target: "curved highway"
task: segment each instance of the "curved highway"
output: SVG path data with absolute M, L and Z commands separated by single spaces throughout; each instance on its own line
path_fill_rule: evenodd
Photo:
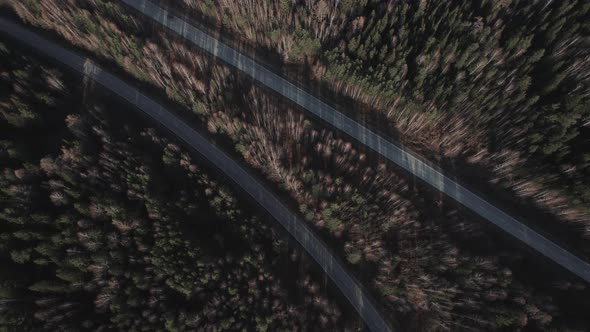
M 496 207 L 431 166 L 406 148 L 398 146 L 345 115 L 266 68 L 249 57 L 237 51 L 158 5 L 150 0 L 119 0 L 123 3 L 164 26 L 193 44 L 246 74 L 263 85 L 273 90 L 297 104 L 307 111 L 325 121 L 409 172 L 426 183 L 445 194 L 487 220 L 586 281 L 590 283 L 590 264 L 581 259 Z
M 28 47 L 57 61 L 100 84 L 110 91 L 124 99 L 169 130 L 191 147 L 197 151 L 211 163 L 256 200 L 266 210 L 290 233 L 317 262 L 342 292 L 359 314 L 371 331 L 392 331 L 391 326 L 382 316 L 364 288 L 344 267 L 328 248 L 303 221 L 293 213 L 271 192 L 261 183 L 228 155 L 212 144 L 203 136 L 161 105 L 143 94 L 135 87 L 101 68 L 88 59 L 71 52 L 15 23 L 0 17 L 0 32 L 20 42 Z

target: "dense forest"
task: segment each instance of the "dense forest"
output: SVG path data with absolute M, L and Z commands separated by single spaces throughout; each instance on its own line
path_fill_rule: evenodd
M 262 331 L 354 328 L 354 316 L 343 316 L 343 308 L 327 298 L 323 285 L 315 279 L 299 256 L 269 225 L 265 218 L 249 212 L 227 187 L 211 176 L 180 147 L 151 128 L 140 126 L 129 107 L 114 102 L 86 83 L 79 87 L 81 79 L 64 76 L 61 72 L 1 46 L 0 60 L 0 203 L 0 331 L 49 330 L 71 331 L 90 330 L 179 330 L 196 329 L 224 331 L 253 330 Z
M 206 127 L 212 135 L 231 146 L 244 162 L 257 169 L 298 207 L 303 217 L 340 253 L 387 311 L 401 320 L 407 328 L 416 330 L 583 329 L 588 327 L 583 294 L 587 292 L 585 284 L 564 278 L 529 280 L 530 275 L 517 270 L 519 266 L 529 266 L 527 257 L 520 250 L 502 245 L 483 228 L 474 217 L 441 199 L 346 138 L 338 135 L 250 82 L 238 73 L 149 24 L 114 2 L 103 0 L 89 2 L 46 0 L 39 2 L 14 2 L 14 8 L 26 22 L 54 31 L 66 41 L 93 53 L 104 62 L 146 83 L 191 112 L 195 122 Z M 417 134 L 433 125 L 420 122 L 452 116 L 462 121 L 446 122 L 447 129 L 469 135 L 482 129 L 462 113 L 430 116 L 400 112 L 392 106 L 401 126 Z M 365 5 L 376 7 L 376 3 L 339 1 L 348 14 L 324 20 L 321 36 L 347 36 L 330 30 L 354 24 L 367 27 L 366 23 L 348 23 L 347 15 L 360 15 Z M 452 145 L 459 142 L 467 144 L 465 136 L 425 141 L 442 143 L 447 151 L 467 151 L 474 158 L 511 158 L 507 151 L 497 154 L 476 148 Z M 301 26 L 299 30 L 304 46 L 320 36 L 307 32 L 303 23 L 293 23 Z M 290 12 L 304 5 L 300 2 L 283 1 L 275 9 Z M 579 232 L 572 235 L 581 250 L 590 250 L 584 235 Z M 321 59 L 320 48 L 311 43 L 314 52 L 297 51 L 293 57 L 318 55 Z M 230 2 L 203 1 L 205 5 L 232 7 Z M 258 20 L 246 24 L 265 24 L 267 16 L 261 14 Z M 234 9 L 256 12 L 258 6 L 252 5 Z M 232 11 L 227 8 L 225 18 L 232 19 Z M 288 15 L 286 23 L 301 16 Z M 326 15 L 338 15 L 339 11 L 328 10 Z M 429 139 L 441 130 L 430 130 Z M 400 4 L 390 3 L 392 13 Z M 431 7 L 424 0 L 423 11 Z M 412 105 L 404 96 L 403 105 Z M 265 8 L 271 13 L 275 4 Z M 530 195 L 544 192 L 542 188 Z M 386 13 L 384 6 L 378 13 Z

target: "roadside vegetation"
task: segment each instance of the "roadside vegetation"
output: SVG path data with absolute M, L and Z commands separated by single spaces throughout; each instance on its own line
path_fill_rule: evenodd
M 369 106 L 390 123 L 388 131 L 426 156 L 460 173 L 474 173 L 471 179 L 481 177 L 493 187 L 499 187 L 553 214 L 569 235 L 587 240 L 590 235 L 590 90 L 590 67 L 588 41 L 590 37 L 590 4 L 581 0 L 542 2 L 517 0 L 497 1 L 337 1 L 323 0 L 301 1 L 272 1 L 187 0 L 166 2 L 173 6 L 184 6 L 237 34 L 257 47 L 263 47 L 279 54 L 284 63 L 306 64 L 313 80 L 327 84 L 331 90 Z
M 234 71 L 195 50 L 130 13 L 114 2 L 98 0 L 86 3 L 47 0 L 39 3 L 14 3 L 17 12 L 26 22 L 57 32 L 61 37 L 157 88 L 167 96 L 182 105 L 216 138 L 229 142 L 246 163 L 257 169 L 286 194 L 298 207 L 302 215 L 343 257 L 389 313 L 400 319 L 411 330 L 546 329 L 584 328 L 589 324 L 582 305 L 565 306 L 568 303 L 584 304 L 575 294 L 585 294 L 585 284 L 564 279 L 543 283 L 529 282 L 529 276 L 512 269 L 528 261 L 519 250 L 497 244 L 471 216 L 453 206 L 441 203 L 440 199 L 392 167 L 294 109 L 257 87 Z M 440 142 L 439 150 L 450 156 L 466 150 L 476 162 L 486 162 L 506 152 L 488 152 L 480 126 L 462 112 L 446 113 L 433 116 L 418 107 L 419 103 L 400 95 L 399 108 L 390 104 L 387 110 L 393 110 L 395 125 L 402 132 L 412 133 L 407 140 L 428 130 L 430 139 L 421 143 Z M 345 15 L 362 15 L 364 6 L 354 5 L 352 1 L 339 1 L 346 14 L 338 14 L 340 9 L 329 10 L 327 15 L 340 15 L 333 19 L 319 20 L 325 27 L 324 32 L 301 32 L 303 40 L 320 38 L 320 45 L 329 44 L 330 38 L 347 36 L 341 30 L 352 24 Z M 305 56 L 323 57 L 314 40 L 302 44 L 292 59 Z M 294 11 L 300 17 L 291 1 L 282 2 L 280 8 L 265 0 L 271 13 L 277 10 Z M 437 140 L 442 119 L 452 134 Z M 339 86 L 360 99 L 361 93 L 351 87 Z M 204 5 L 230 7 L 229 3 L 205 1 Z M 228 23 L 238 18 L 231 10 L 226 9 Z M 475 132 L 476 148 L 465 146 Z M 262 14 L 256 23 L 263 25 L 269 18 Z M 256 11 L 259 7 L 242 5 L 242 10 Z M 289 24 L 300 24 L 277 14 Z M 388 13 L 387 6 L 375 13 Z M 347 53 L 338 52 L 346 62 Z M 579 231 L 576 235 L 583 242 L 583 234 Z M 395 91 L 398 86 L 392 85 L 388 91 Z M 309 29 L 301 22 L 300 29 Z M 374 103 L 386 103 L 375 98 Z M 283 38 L 281 30 L 276 35 Z
M 311 272 L 308 263 L 275 232 L 266 218 L 257 214 L 237 199 L 233 192 L 173 141 L 163 137 L 155 129 L 142 126 L 134 110 L 116 102 L 79 78 L 73 77 L 0 44 L 0 285 L 0 331 L 169 330 L 263 331 L 324 329 L 329 330 L 355 329 L 360 323 L 327 296 L 324 281 Z

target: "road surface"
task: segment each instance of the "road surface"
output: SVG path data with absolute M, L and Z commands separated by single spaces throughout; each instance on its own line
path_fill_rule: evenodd
M 379 135 L 271 71 L 247 56 L 237 51 L 158 5 L 150 0 L 119 0 L 125 4 L 184 38 L 191 43 L 241 71 L 268 88 L 273 90 L 297 104 L 307 111 L 323 120 L 409 172 L 426 183 L 445 194 L 550 259 L 590 283 L 590 264 L 581 259 L 496 207 L 431 166 L 408 149 L 401 147 Z
M 89 59 L 67 50 L 19 25 L 0 17 L 0 31 L 36 51 L 45 55 L 86 76 L 127 101 L 172 132 L 179 138 L 199 153 L 251 196 L 279 222 L 303 247 L 322 268 L 350 302 L 371 331 L 392 331 L 392 328 L 379 312 L 373 301 L 359 282 L 351 275 L 317 235 L 299 218 L 293 213 L 269 190 L 239 164 L 218 148 L 210 143 L 207 138 L 196 131 L 164 107 L 140 92 L 137 88 L 101 68 Z

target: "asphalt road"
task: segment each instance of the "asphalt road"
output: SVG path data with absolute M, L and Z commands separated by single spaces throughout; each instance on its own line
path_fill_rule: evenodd
M 434 168 L 411 151 L 384 138 L 271 71 L 247 56 L 237 51 L 170 12 L 149 0 L 119 0 L 125 4 L 174 32 L 200 48 L 250 76 L 255 80 L 299 105 L 304 109 L 330 124 L 409 172 L 431 186 L 440 191 L 487 220 L 586 281 L 590 283 L 590 264 L 581 259 L 493 205 Z
M 322 268 L 350 302 L 357 311 L 371 331 L 392 331 L 390 324 L 385 320 L 364 288 L 344 267 L 322 240 L 299 218 L 293 213 L 269 190 L 239 164 L 217 147 L 210 143 L 208 139 L 192 128 L 160 104 L 143 94 L 135 87 L 101 68 L 89 59 L 66 49 L 38 35 L 19 25 L 0 17 L 0 32 L 20 42 L 33 50 L 57 61 L 79 73 L 86 76 L 127 101 L 172 132 L 183 141 L 198 152 L 246 192 L 265 209 L 294 237 Z

